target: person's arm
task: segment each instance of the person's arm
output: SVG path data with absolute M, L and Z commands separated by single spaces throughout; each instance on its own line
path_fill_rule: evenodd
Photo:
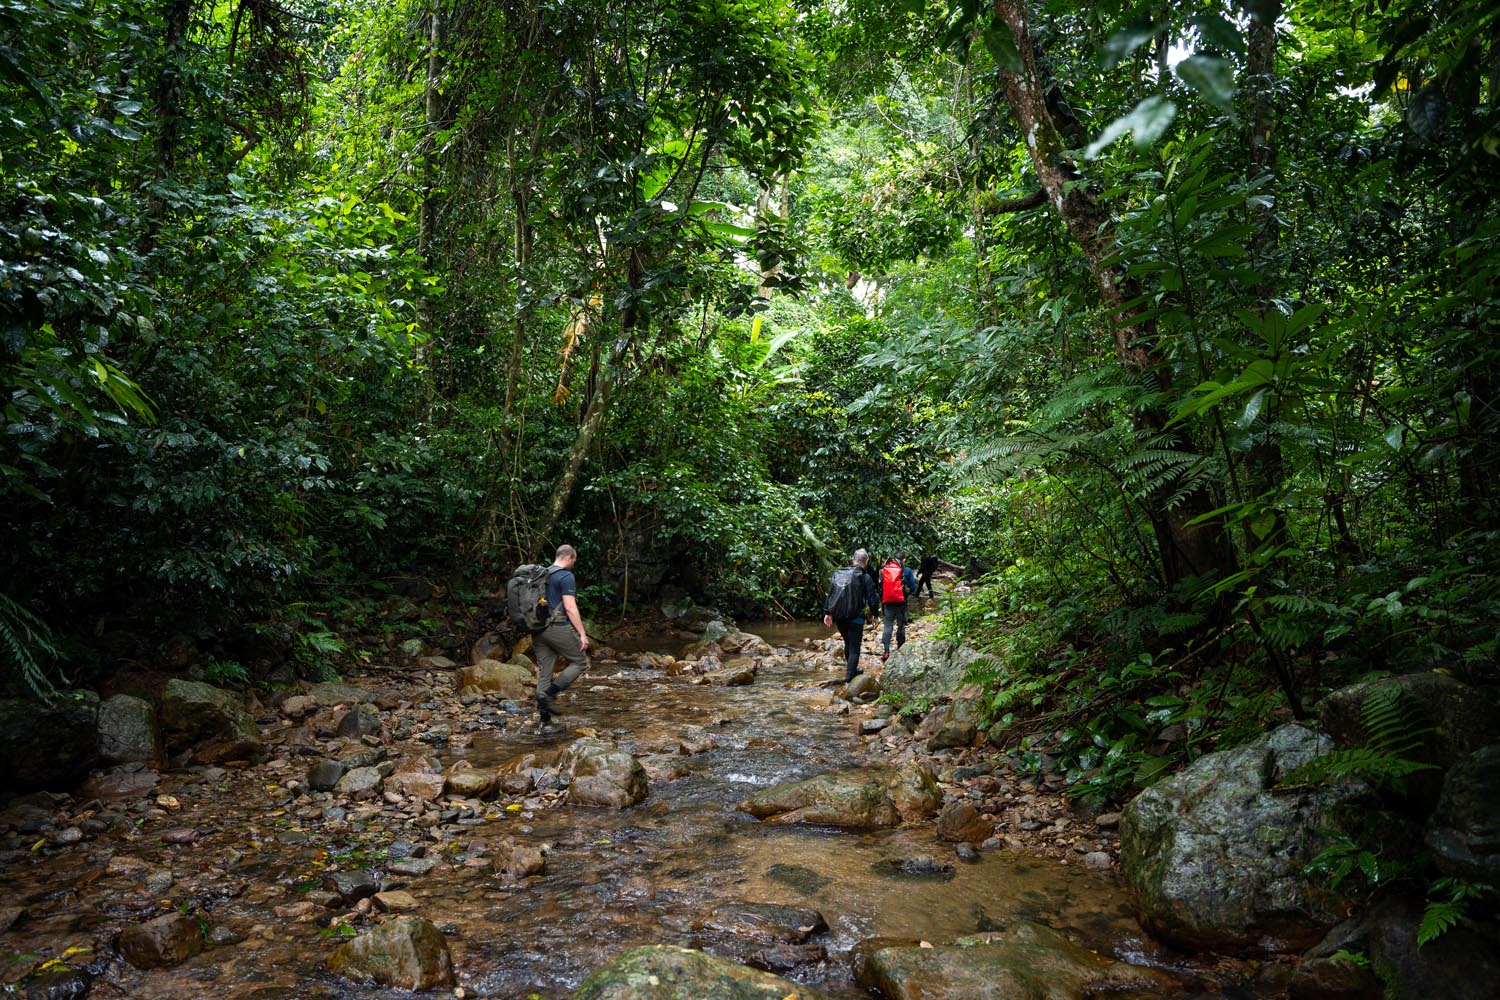
M 571 594 L 563 594 L 562 599 L 563 607 L 567 618 L 577 632 L 579 637 L 581 649 L 587 650 L 589 642 L 576 601 L 576 597 Z

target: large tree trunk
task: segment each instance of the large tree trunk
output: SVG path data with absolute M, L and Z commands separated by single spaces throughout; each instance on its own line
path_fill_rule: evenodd
M 1105 262 L 1114 251 L 1110 213 L 1088 184 L 1081 184 L 1074 164 L 1063 154 L 1066 147 L 1058 120 L 1060 101 L 1049 107 L 1024 0 L 994 0 L 995 16 L 1009 28 L 1020 59 L 1019 69 L 999 68 L 1002 91 L 1027 145 L 1033 167 L 1049 200 L 1087 260 L 1110 322 L 1115 352 L 1126 369 L 1134 375 L 1151 378 L 1163 393 L 1171 387 L 1171 370 L 1153 347 L 1156 332 L 1153 322 L 1136 318 L 1140 310 L 1121 307 L 1140 293 L 1134 282 Z M 1147 509 L 1160 552 L 1164 582 L 1171 587 L 1197 574 L 1230 572 L 1237 563 L 1217 518 L 1192 523 L 1215 508 L 1214 497 L 1198 488 L 1179 498 L 1174 484 L 1167 483 L 1147 498 Z M 1138 432 L 1163 436 L 1168 415 L 1162 410 L 1149 410 L 1136 416 Z M 1173 436 L 1175 446 L 1188 451 L 1188 442 Z

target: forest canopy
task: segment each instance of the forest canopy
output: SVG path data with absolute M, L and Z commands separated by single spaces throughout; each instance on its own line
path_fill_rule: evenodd
M 1138 781 L 1132 733 L 1165 719 L 1248 729 L 1346 679 L 1421 667 L 1493 682 L 1497 656 L 1497 341 L 1500 16 L 1481 1 L 1145 4 L 955 0 L 345 0 L 9 0 L 0 6 L 0 538 L 0 649 L 18 684 L 42 696 L 190 633 L 222 673 L 263 681 L 279 658 L 313 675 L 362 652 L 335 636 L 402 579 L 448 580 L 477 610 L 516 564 L 575 543 L 590 615 L 632 614 L 675 588 L 744 616 L 813 613 L 830 569 L 856 547 L 941 555 L 980 584 L 943 629 L 998 654 L 986 684 L 992 717 L 1046 707 L 1067 731 L 1073 766 L 1102 783 Z

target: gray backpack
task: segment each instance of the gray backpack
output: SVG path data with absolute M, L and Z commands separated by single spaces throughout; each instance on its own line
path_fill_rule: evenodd
M 507 585 L 507 605 L 510 621 L 518 629 L 529 632 L 538 632 L 547 625 L 551 611 L 547 599 L 547 583 L 556 567 L 532 564 L 518 566 Z

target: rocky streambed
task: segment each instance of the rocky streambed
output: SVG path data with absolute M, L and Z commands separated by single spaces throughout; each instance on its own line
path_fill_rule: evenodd
M 922 997 L 1140 995 L 1272 995 L 1284 990 L 1284 965 L 1190 959 L 1153 942 L 1140 928 L 1118 872 L 1117 816 L 1077 817 L 1048 775 L 1019 774 L 1008 759 L 978 747 L 961 711 L 940 711 L 911 726 L 874 701 L 879 665 L 844 689 L 839 641 L 819 625 L 765 628 L 758 635 L 711 623 L 699 632 L 637 630 L 596 651 L 593 668 L 562 698 L 560 723 L 542 730 L 529 708 L 531 667 L 523 655 L 501 665 L 477 647 L 469 665 L 434 656 L 371 666 L 352 677 L 244 701 L 180 682 L 159 700 L 171 766 L 159 758 L 149 713 L 114 700 L 112 744 L 128 748 L 74 792 L 14 797 L 0 818 L 0 944 L 10 990 L 26 997 L 278 998 L 407 996 L 412 988 L 461 997 L 688 996 L 696 986 L 722 996 Z

